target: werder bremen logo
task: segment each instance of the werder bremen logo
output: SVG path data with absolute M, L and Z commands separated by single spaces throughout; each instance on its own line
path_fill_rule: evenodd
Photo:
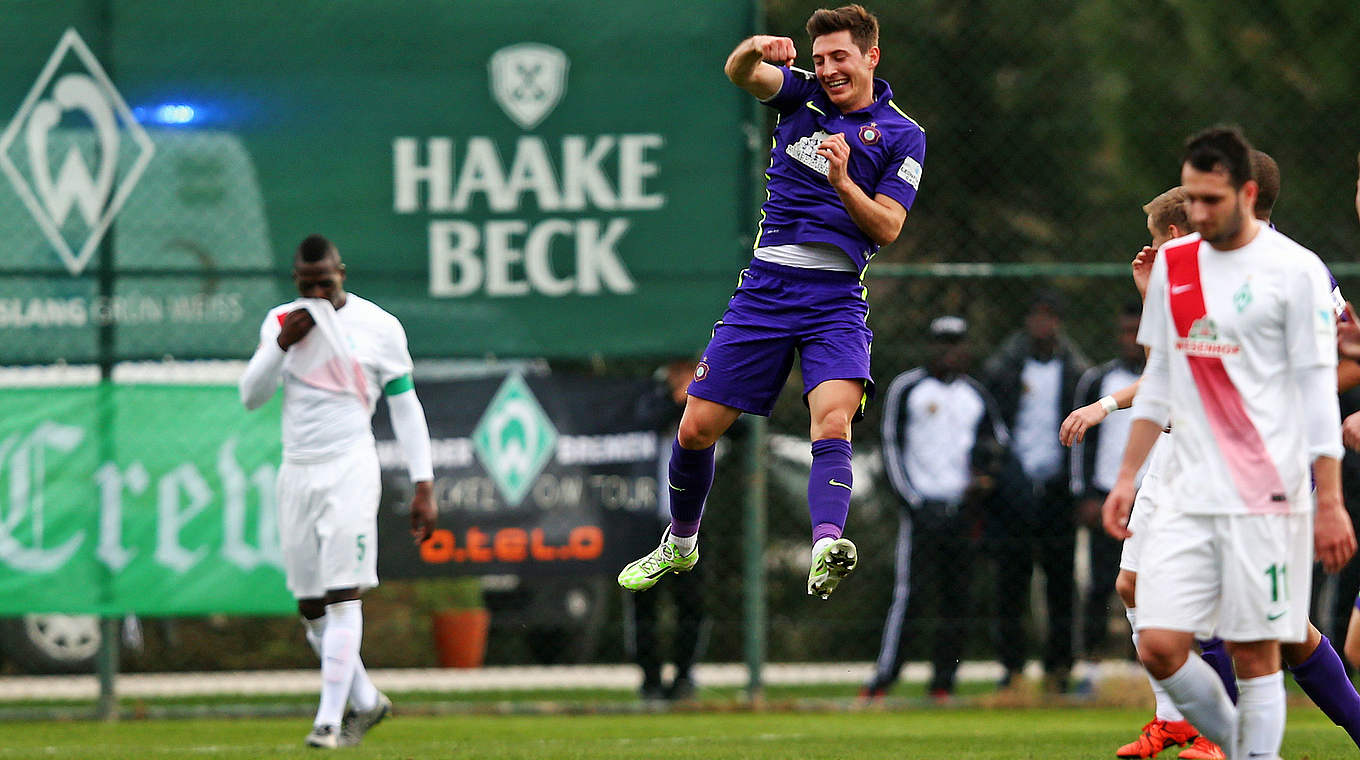
M 73 28 L 66 31 L 0 139 L 0 166 L 72 276 L 83 270 L 151 159 L 155 149 L 145 130 L 140 126 L 94 56 Z
M 520 43 L 500 49 L 493 54 L 488 64 L 492 94 L 505 113 L 523 129 L 531 130 L 550 114 L 564 94 L 569 63 L 567 56 L 560 49 L 537 43 Z
M 507 377 L 488 406 L 473 433 L 474 447 L 485 468 L 492 477 L 508 505 L 518 507 L 555 450 L 557 431 L 521 376 L 516 373 Z

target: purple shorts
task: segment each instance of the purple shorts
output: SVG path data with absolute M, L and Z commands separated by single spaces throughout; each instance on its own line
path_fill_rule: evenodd
M 803 397 L 823 381 L 836 379 L 863 380 L 866 400 L 873 395 L 874 385 L 870 373 L 870 348 L 873 334 L 866 324 L 868 309 L 865 287 L 855 273 L 801 269 L 755 260 L 739 276 L 739 284 L 721 320 L 715 324 L 713 335 L 688 390 L 690 395 L 763 416 L 769 415 L 790 371 L 797 351 L 803 378 Z

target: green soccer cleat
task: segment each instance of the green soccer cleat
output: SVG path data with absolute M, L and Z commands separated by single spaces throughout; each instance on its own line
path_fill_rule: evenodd
M 669 572 L 687 572 L 693 569 L 698 559 L 697 544 L 693 551 L 685 555 L 681 555 L 678 550 L 670 541 L 670 526 L 666 527 L 658 547 L 645 556 L 628 564 L 619 574 L 618 583 L 622 588 L 632 591 L 641 591 L 652 587 L 664 575 Z
M 825 599 L 835 590 L 841 581 L 853 572 L 857 564 L 857 549 L 851 540 L 842 537 L 831 542 L 813 556 L 808 578 L 808 594 Z

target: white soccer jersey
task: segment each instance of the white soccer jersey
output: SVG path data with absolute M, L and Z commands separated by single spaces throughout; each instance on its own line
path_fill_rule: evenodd
M 1335 398 L 1300 399 L 1293 374 L 1296 370 L 1336 365 L 1335 328 L 1327 270 L 1316 255 L 1279 233 L 1262 225 L 1251 242 L 1235 251 L 1218 251 L 1195 234 L 1165 243 L 1154 265 L 1138 337 L 1141 343 L 1164 355 L 1165 362 L 1155 362 L 1165 374 L 1153 387 L 1167 389 L 1167 399 L 1141 399 L 1134 416 L 1152 418 L 1169 411 L 1175 425 L 1175 444 L 1162 507 L 1190 514 L 1264 514 L 1311 511 L 1308 444 L 1301 411 L 1305 403 L 1335 403 Z
M 285 460 L 299 463 L 324 461 L 343 454 L 357 443 L 373 442 L 371 418 L 384 385 L 413 371 L 404 330 L 398 319 L 375 304 L 352 293 L 348 293 L 345 305 L 334 312 L 350 352 L 362 369 L 366 382 L 366 404 L 361 404 L 355 395 L 322 389 L 302 381 L 290 372 L 288 363 L 283 364 L 283 391 L 282 437 Z M 261 344 L 277 341 L 285 315 L 297 308 L 293 302 L 270 309 L 260 330 Z M 318 337 L 310 333 L 298 345 Z

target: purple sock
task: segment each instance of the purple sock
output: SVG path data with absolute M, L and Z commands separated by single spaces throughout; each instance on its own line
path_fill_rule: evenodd
M 1355 743 L 1360 747 L 1360 696 L 1347 676 L 1344 665 L 1328 638 L 1323 634 L 1319 645 L 1305 661 L 1297 666 L 1289 668 L 1297 683 L 1319 708 L 1338 726 L 1345 729 Z
M 852 447 L 849 441 L 841 439 L 823 439 L 811 443 L 813 458 L 808 489 L 808 500 L 812 526 L 814 543 L 824 537 L 839 538 L 842 534 L 848 513 L 853 483 L 851 464 Z
M 1227 652 L 1222 639 L 1215 637 L 1208 640 L 1197 640 L 1201 650 L 1201 658 L 1206 662 L 1211 665 L 1221 680 L 1231 701 L 1236 705 L 1238 698 L 1238 692 L 1235 674 L 1230 656 Z
M 673 443 L 668 472 L 672 535 L 683 537 L 695 535 L 698 531 L 706 497 L 712 485 L 714 474 L 714 445 L 700 450 L 684 449 L 676 439 Z

